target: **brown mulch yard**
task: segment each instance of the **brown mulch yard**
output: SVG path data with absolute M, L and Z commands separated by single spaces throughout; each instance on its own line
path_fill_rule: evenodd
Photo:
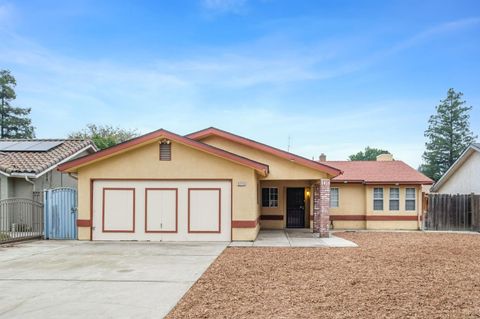
M 379 318 L 383 317 L 398 318 L 480 318 L 480 235 L 435 233 L 337 233 L 337 235 L 356 242 L 360 248 L 227 248 L 169 314 L 168 318 L 309 318 L 315 317 L 330 318 Z

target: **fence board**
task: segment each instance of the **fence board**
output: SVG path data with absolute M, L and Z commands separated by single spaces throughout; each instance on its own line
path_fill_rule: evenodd
M 428 209 L 425 218 L 425 228 L 429 230 L 442 230 L 465 231 L 480 231 L 480 195 L 468 194 L 457 194 L 453 195 L 447 194 L 430 194 L 428 200 Z

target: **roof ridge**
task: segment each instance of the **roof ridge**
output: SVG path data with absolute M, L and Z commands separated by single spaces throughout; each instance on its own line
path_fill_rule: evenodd
M 328 165 L 318 161 L 312 160 L 300 155 L 295 154 L 267 144 L 248 138 L 211 126 L 207 128 L 202 130 L 201 130 L 185 135 L 185 137 L 194 139 L 190 137 L 200 133 L 204 132 L 208 134 L 208 131 L 217 131 L 237 138 L 242 139 L 251 143 L 257 144 L 270 149 L 280 152 L 286 155 L 306 161 L 312 164 L 324 167 L 331 170 L 336 171 L 340 174 L 343 172 L 337 168 Z

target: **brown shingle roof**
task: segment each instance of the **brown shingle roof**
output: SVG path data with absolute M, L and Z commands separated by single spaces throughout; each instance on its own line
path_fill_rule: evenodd
M 351 182 L 377 183 L 422 184 L 433 184 L 432 180 L 408 165 L 401 161 L 396 160 L 392 161 L 327 161 L 324 163 L 342 170 L 343 174 L 332 179 L 332 182 L 342 182 L 346 181 Z
M 25 173 L 38 174 L 68 158 L 88 146 L 91 146 L 96 149 L 94 145 L 90 140 L 78 139 L 4 139 L 1 141 L 12 141 L 16 142 L 29 141 L 36 141 L 61 142 L 61 144 L 47 151 L 8 151 L 0 152 L 0 171 L 4 172 L 8 174 L 15 173 Z

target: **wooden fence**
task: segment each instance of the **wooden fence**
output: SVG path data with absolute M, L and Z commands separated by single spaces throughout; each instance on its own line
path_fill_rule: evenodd
M 480 195 L 468 194 L 459 194 L 455 195 L 443 194 L 430 194 L 428 198 L 428 205 L 426 214 L 424 217 L 426 230 L 438 230 L 461 231 L 480 231 Z

